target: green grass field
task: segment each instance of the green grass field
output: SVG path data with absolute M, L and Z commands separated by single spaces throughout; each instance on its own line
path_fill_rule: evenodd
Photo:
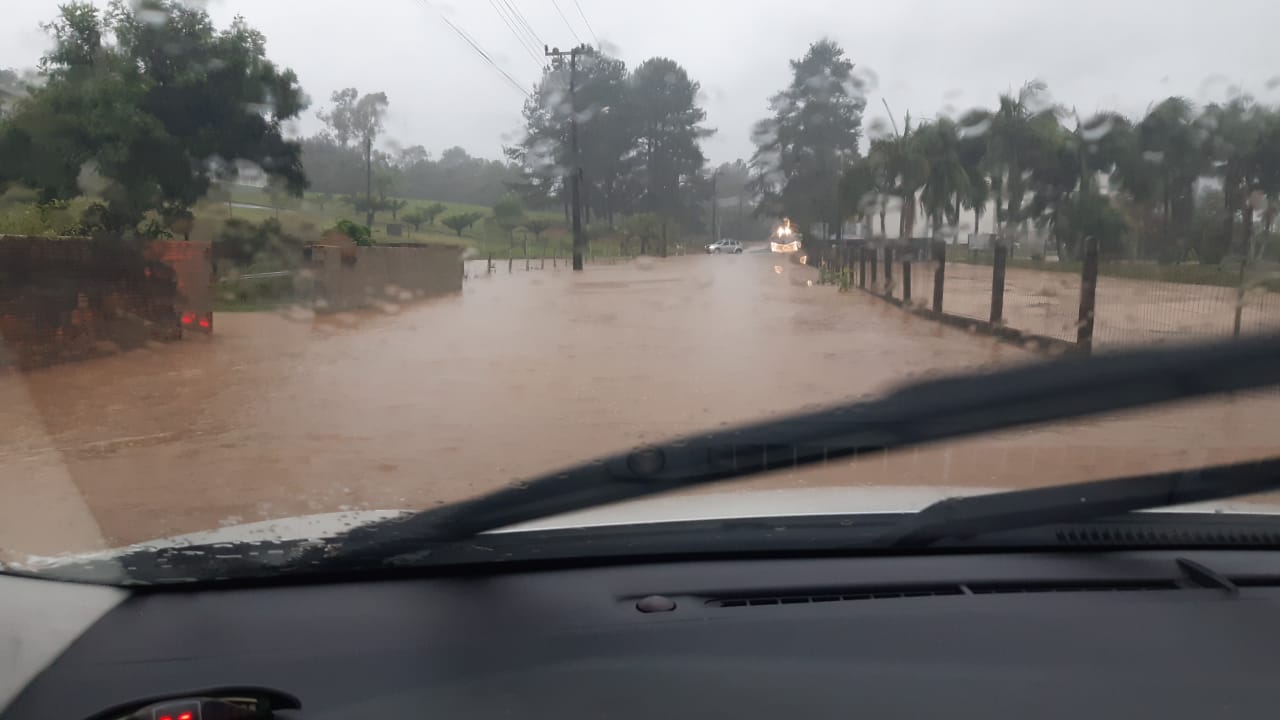
M 526 217 L 550 221 L 554 225 L 539 238 L 521 228 L 510 235 L 491 222 L 491 208 L 461 203 L 443 203 L 447 209 L 431 224 L 423 224 L 417 229 L 393 218 L 390 212 L 377 212 L 371 231 L 375 242 L 404 242 L 452 245 L 472 248 L 478 256 L 499 259 L 553 256 L 566 257 L 571 249 L 571 236 L 562 214 L 556 211 L 531 211 Z M 236 185 L 216 199 L 210 198 L 200 202 L 193 209 L 195 220 L 188 239 L 208 242 L 220 237 L 229 219 L 236 218 L 258 223 L 274 218 L 279 221 L 285 232 L 305 242 L 321 240 L 323 233 L 344 218 L 364 225 L 365 216 L 340 198 L 325 198 L 321 194 L 308 192 L 302 198 L 271 194 L 264 189 Z M 10 192 L 0 198 L 0 234 L 43 235 L 67 234 L 75 226 L 82 211 L 92 202 L 92 198 L 78 198 L 61 209 L 39 209 L 32 193 Z M 623 254 L 626 247 L 618 235 L 593 225 L 589 229 L 591 255 L 598 257 L 611 257 Z M 459 235 L 440 223 L 444 217 L 460 213 L 479 213 L 485 217 Z M 408 204 L 398 215 L 431 205 L 435 201 L 407 199 Z M 399 222 L 403 235 L 396 237 L 387 234 L 387 223 Z M 697 245 L 697 240 L 672 237 L 671 244 Z M 269 267 L 253 267 L 249 271 L 276 269 Z
M 342 218 L 363 224 L 366 217 L 340 198 L 323 199 L 320 194 L 308 192 L 301 198 L 283 196 L 274 198 L 265 190 L 244 186 L 235 186 L 228 201 L 206 201 L 196 207 L 197 221 L 192 240 L 208 240 L 217 236 L 229 216 L 257 222 L 277 217 L 285 230 L 304 239 L 316 238 Z M 505 258 L 512 252 L 512 244 L 505 232 L 482 219 L 459 236 L 440 222 L 447 215 L 473 212 L 491 216 L 491 210 L 485 206 L 444 202 L 446 209 L 433 224 L 424 224 L 417 230 L 400 220 L 393 220 L 390 212 L 378 211 L 371 231 L 375 242 L 415 242 L 473 247 L 479 252 Z M 542 235 L 550 253 L 552 248 L 567 241 L 568 234 L 558 225 Z M 563 224 L 562 216 L 554 212 L 533 211 L 526 216 Z M 432 204 L 436 201 L 404 199 L 409 203 L 397 216 Z M 404 234 L 398 238 L 387 235 L 387 223 L 400 222 Z M 520 257 L 524 232 L 516 230 L 514 252 Z M 539 245 L 529 233 L 528 241 L 530 255 L 535 255 L 535 247 Z M 236 207 L 237 204 L 258 207 Z

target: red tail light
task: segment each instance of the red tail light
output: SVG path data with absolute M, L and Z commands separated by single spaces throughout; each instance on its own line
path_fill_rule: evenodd
M 182 324 L 186 325 L 190 325 L 196 322 L 196 314 L 192 312 L 186 312 L 182 314 L 181 319 Z
M 205 331 L 212 331 L 213 318 L 212 313 L 207 313 L 199 317 L 198 322 L 198 326 Z

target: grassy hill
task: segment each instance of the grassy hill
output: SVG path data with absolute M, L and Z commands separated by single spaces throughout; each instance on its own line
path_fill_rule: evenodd
M 257 222 L 276 217 L 287 231 L 305 239 L 316 238 L 340 219 L 346 219 L 363 224 L 366 217 L 340 198 L 326 199 L 319 194 L 307 192 L 302 198 L 276 196 L 257 188 L 236 186 L 225 200 L 202 202 L 195 210 L 197 221 L 191 240 L 209 240 L 216 237 L 229 216 Z M 423 224 L 417 231 L 401 221 L 404 236 L 394 237 L 387 235 L 387 224 L 394 222 L 389 211 L 376 212 L 372 232 L 375 242 L 415 242 L 469 246 L 482 253 L 493 252 L 495 256 L 506 257 L 511 250 L 511 242 L 502 230 L 482 219 L 459 236 L 441 224 L 441 219 L 452 214 L 474 212 L 489 217 L 491 210 L 485 206 L 443 202 L 447 209 L 436 220 L 434 225 Z M 549 220 L 558 225 L 541 236 L 551 248 L 561 242 L 567 242 L 568 234 L 563 227 L 563 218 L 557 212 L 528 212 L 529 217 Z M 398 215 L 436 202 L 405 198 L 408 204 Z M 515 254 L 521 255 L 522 232 L 517 230 Z M 530 255 L 536 255 L 533 235 L 529 234 Z
M 540 243 L 532 234 L 518 228 L 512 237 L 490 221 L 491 208 L 460 203 L 442 203 L 447 207 L 433 225 L 424 224 L 417 230 L 400 221 L 404 233 L 397 238 L 387 234 L 387 224 L 393 222 L 390 212 L 377 212 L 371 232 L 375 242 L 411 242 L 457 245 L 473 248 L 481 256 L 491 255 L 495 258 L 524 257 L 526 249 L 529 257 L 538 258 L 544 254 L 566 256 L 571 246 L 570 232 L 561 213 L 554 211 L 531 211 L 526 217 L 549 220 L 553 227 L 541 234 Z M 272 194 L 264 189 L 234 185 L 230 191 L 217 198 L 205 199 L 193 208 L 195 219 L 189 238 L 196 241 L 212 241 L 221 236 L 225 225 L 231 217 L 257 223 L 273 218 L 278 219 L 284 231 L 304 241 L 316 241 L 341 218 L 363 224 L 366 217 L 342 199 L 307 193 L 301 198 Z M 36 206 L 34 193 L 11 191 L 0 198 L 0 234 L 51 235 L 67 234 L 75 227 L 82 211 L 92 202 L 92 198 L 78 198 L 60 209 Z M 598 256 L 620 255 L 622 245 L 619 238 L 605 227 L 593 226 L 590 230 L 592 252 Z M 469 212 L 479 213 L 485 217 L 459 236 L 440 222 L 447 215 Z M 398 215 L 433 204 L 429 200 L 407 199 L 408 204 Z

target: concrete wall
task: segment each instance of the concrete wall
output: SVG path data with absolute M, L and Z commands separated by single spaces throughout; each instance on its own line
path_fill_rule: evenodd
M 352 245 L 313 245 L 308 247 L 309 258 L 304 264 L 313 285 L 313 305 L 318 312 L 340 312 L 392 302 L 396 303 L 460 292 L 463 278 L 462 247 L 386 243 L 371 247 L 356 247 Z

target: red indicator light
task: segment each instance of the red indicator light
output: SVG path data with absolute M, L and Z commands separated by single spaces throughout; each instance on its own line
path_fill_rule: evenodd
M 158 720 L 173 720 L 172 716 L 166 715 L 165 716 L 161 716 Z
M 195 321 L 195 313 L 183 313 L 181 320 L 183 324 L 191 325 Z M 160 720 L 164 720 L 163 718 Z
M 199 326 L 206 329 L 211 327 L 211 321 L 206 318 L 201 318 L 199 321 Z M 179 720 L 182 720 L 180 715 Z
M 192 720 L 192 712 L 183 712 L 178 716 L 178 720 Z

